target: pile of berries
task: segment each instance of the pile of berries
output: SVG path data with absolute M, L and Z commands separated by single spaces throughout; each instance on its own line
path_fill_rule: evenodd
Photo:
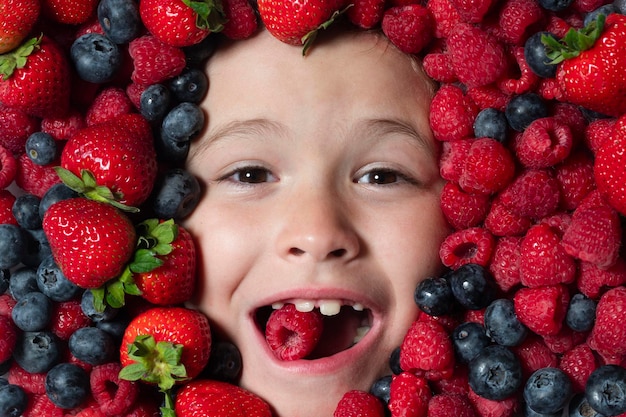
M 227 0 L 208 2 L 181 0 L 0 0 L 0 227 L 0 387 L 0 416 L 162 416 L 228 415 L 228 404 L 237 403 L 252 415 L 271 416 L 266 402 L 235 385 L 242 364 L 235 346 L 212 340 L 209 323 L 203 314 L 177 306 L 189 298 L 195 285 L 195 249 L 188 232 L 177 223 L 193 210 L 201 194 L 197 181 L 182 168 L 190 144 L 206 122 L 198 105 L 209 87 L 201 65 L 213 52 L 216 38 L 245 39 L 257 30 L 259 17 L 276 38 L 309 51 L 319 30 L 342 21 L 363 29 L 379 28 L 402 51 L 422 57 L 426 73 L 440 84 L 431 106 L 431 128 L 441 145 L 442 209 L 453 231 L 439 249 L 446 273 L 421 282 L 414 297 L 422 312 L 390 359 L 391 374 L 375 382 L 370 392 L 348 391 L 338 405 L 334 416 L 558 416 L 612 416 L 626 414 L 626 287 L 622 226 L 626 210 L 626 61 L 626 3 L 601 0 L 428 0 L 317 0 L 308 2 Z M 301 357 L 315 340 L 315 316 L 302 314 L 306 332 L 300 351 L 283 354 Z M 282 315 L 296 315 L 285 307 L 272 319 L 268 338 L 281 346 Z

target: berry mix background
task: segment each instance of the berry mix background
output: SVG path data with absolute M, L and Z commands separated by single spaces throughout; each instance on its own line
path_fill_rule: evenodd
M 426 73 L 439 84 L 431 105 L 431 129 L 441 145 L 440 172 L 445 181 L 440 204 L 452 230 L 439 249 L 445 273 L 422 281 L 413 295 L 421 313 L 389 360 L 392 373 L 375 382 L 370 391 L 348 391 L 336 407 L 335 416 L 405 417 L 609 416 L 626 415 L 626 264 L 622 246 L 626 199 L 626 2 L 619 0 L 427 0 L 195 1 L 183 0 L 0 0 L 0 376 L 0 416 L 272 416 L 264 400 L 235 385 L 242 365 L 235 346 L 212 339 L 207 317 L 181 306 L 194 293 L 196 252 L 191 235 L 177 223 L 191 212 L 200 197 L 200 184 L 183 169 L 189 145 L 206 123 L 199 105 L 209 86 L 202 68 L 220 38 L 244 39 L 255 33 L 263 22 L 273 36 L 311 54 L 316 34 L 330 24 L 380 30 L 402 51 L 422 58 Z M 278 332 L 287 325 L 278 315 L 267 324 Z M 297 320 L 316 320 L 305 314 Z

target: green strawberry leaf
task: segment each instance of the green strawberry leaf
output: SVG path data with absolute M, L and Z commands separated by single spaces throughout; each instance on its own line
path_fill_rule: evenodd
M 151 250 L 147 249 L 139 249 L 135 251 L 133 260 L 129 266 L 130 270 L 135 273 L 146 273 L 151 271 L 157 268 L 163 264 L 163 261 L 154 256 L 154 254 Z
M 213 32 L 219 32 L 223 30 L 226 19 L 222 4 L 220 0 L 182 0 L 184 4 L 191 8 L 196 14 L 196 26 L 201 29 Z
M 302 55 L 305 56 L 310 48 L 311 48 L 320 30 L 324 30 L 328 28 L 353 5 L 349 4 L 348 6 L 341 10 L 335 11 L 328 20 L 324 22 L 317 27 L 306 34 L 301 38 L 301 42 L 303 46 Z
M 558 64 L 568 59 L 574 58 L 578 56 L 583 52 L 591 48 L 601 36 L 604 29 L 606 15 L 599 13 L 596 19 L 587 24 L 584 28 L 578 29 L 571 28 L 560 41 L 556 40 L 552 35 L 543 35 L 541 39 L 546 48 L 546 56 L 551 60 L 549 64 Z
M 23 68 L 26 64 L 29 56 L 37 49 L 39 49 L 43 35 L 37 38 L 32 38 L 23 43 L 23 44 L 14 50 L 4 54 L 0 55 L 0 76 L 2 76 L 2 80 L 7 80 L 12 76 L 15 70 Z
M 114 308 L 120 308 L 124 306 L 125 302 L 125 298 L 124 285 L 121 281 L 117 280 L 112 280 L 106 284 L 106 293 L 105 298 L 108 305 Z
M 92 294 L 94 299 L 93 301 L 94 307 L 97 312 L 102 312 L 106 309 L 106 304 L 104 303 L 105 299 L 105 293 L 106 291 L 104 286 L 101 286 L 103 287 L 91 289 Z

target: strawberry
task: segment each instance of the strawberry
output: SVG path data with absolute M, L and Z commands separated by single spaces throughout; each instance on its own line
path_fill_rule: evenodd
M 596 153 L 596 157 L 594 165 L 594 172 L 598 189 L 600 192 L 613 207 L 623 215 L 626 215 L 626 115 L 618 119 L 613 129 L 612 133 L 599 147 Z
M 65 115 L 69 107 L 70 77 L 70 67 L 66 55 L 56 43 L 44 35 L 43 37 L 30 39 L 10 53 L 0 56 L 0 103 L 23 111 L 28 114 L 42 118 Z
M 66 277 L 77 285 L 84 288 L 98 288 L 107 281 L 118 276 L 133 253 L 136 241 L 136 232 L 128 217 L 116 208 L 108 204 L 80 197 L 61 201 L 52 205 L 46 212 L 43 219 L 43 229 L 49 241 L 51 250 L 55 260 Z
M 197 380 L 187 384 L 178 392 L 176 398 L 175 411 L 177 417 L 271 417 L 272 414 L 268 404 L 258 396 L 240 387 L 223 382 L 211 380 Z
M 333 417 L 384 417 L 385 415 L 382 402 L 375 396 L 367 392 L 356 390 L 351 390 L 343 395 L 336 408 L 333 414 Z
M 434 322 L 415 321 L 409 329 L 401 345 L 400 360 L 400 365 L 402 369 L 433 380 L 444 379 L 452 375 L 455 361 L 453 345 L 448 334 L 442 325 Z
M 277 357 L 282 360 L 295 360 L 304 358 L 314 350 L 321 336 L 323 329 L 323 319 L 321 315 L 318 311 L 304 312 L 297 311 L 293 304 L 286 304 L 280 309 L 273 311 L 267 322 L 265 333 L 266 339 L 269 346 Z
M 150 126 L 141 115 L 134 113 L 119 116 L 109 121 L 82 129 L 70 138 L 61 154 L 61 166 L 74 176 L 68 174 L 61 170 L 60 175 L 66 184 L 77 191 L 95 199 L 117 201 L 123 205 L 136 206 L 145 201 L 151 192 L 157 174 L 157 161 Z M 103 188 L 94 188 L 93 180 L 99 186 L 107 187 L 113 195 L 102 194 Z M 93 182 L 85 178 L 85 170 L 92 174 Z
M 39 0 L 0 0 L 0 14 L 3 18 L 0 22 L 0 55 L 12 50 L 18 46 L 26 37 L 39 17 L 40 9 L 40 4 Z
M 612 14 L 606 17 L 601 13 L 597 19 L 579 31 L 570 30 L 560 42 L 547 36 L 543 38 L 550 50 L 547 56 L 559 65 L 556 77 L 564 95 L 563 100 L 609 116 L 618 117 L 626 112 L 626 102 L 624 98 L 626 91 L 626 78 L 622 69 L 626 63 L 626 16 L 618 14 Z
M 257 17 L 254 9 L 248 0 L 222 0 L 222 4 L 224 9 L 224 14 L 226 19 L 222 33 L 228 38 L 237 40 L 240 39 L 245 39 L 252 35 L 257 30 L 258 24 Z
M 150 33 L 165 43 L 175 47 L 191 46 L 200 42 L 212 32 L 222 31 L 224 20 L 224 14 L 220 2 L 211 0 L 142 0 L 139 4 L 141 20 Z
M 41 0 L 41 5 L 42 13 L 48 18 L 54 21 L 65 24 L 76 25 L 84 23 L 95 14 L 96 8 L 99 2 L 98 0 L 83 0 L 79 1 L 69 0 Z
M 156 307 L 147 310 L 134 318 L 125 330 L 120 349 L 120 361 L 123 367 L 120 373 L 120 378 L 132 381 L 140 380 L 157 385 L 165 395 L 165 412 L 171 412 L 174 406 L 170 391 L 175 384 L 179 384 L 196 377 L 208 363 L 212 339 L 208 318 L 202 312 L 181 307 Z

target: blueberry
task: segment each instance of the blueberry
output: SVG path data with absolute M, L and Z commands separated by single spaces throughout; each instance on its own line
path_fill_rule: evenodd
M 596 309 L 597 305 L 596 301 L 589 298 L 582 294 L 578 293 L 578 294 L 573 295 L 568 306 L 565 321 L 568 327 L 579 332 L 585 332 L 591 330 L 595 322 Z
M 194 138 L 204 127 L 205 117 L 203 111 L 198 105 L 192 103 L 184 102 L 177 105 L 167 113 L 163 120 L 161 128 L 163 135 L 178 142 L 187 142 Z
M 594 370 L 588 378 L 586 383 L 585 394 L 587 400 L 589 404 L 593 409 L 606 416 L 616 416 L 626 412 L 626 368 L 616 365 L 602 365 Z
M 16 363 L 27 372 L 34 373 L 45 373 L 59 362 L 61 353 L 59 339 L 51 332 L 45 330 L 40 332 L 24 332 L 19 336 L 13 353 L 13 357 Z
M 140 112 L 147 120 L 153 122 L 162 120 L 171 108 L 171 92 L 165 85 L 156 83 L 149 86 L 142 92 L 140 99 Z
M 457 302 L 467 309 L 474 310 L 478 310 L 486 307 L 492 302 L 495 297 L 495 291 L 494 282 L 488 271 L 480 265 L 476 264 L 465 264 L 456 270 L 449 272 L 446 276 L 450 284 L 452 292 Z
M 440 316 L 450 313 L 453 309 L 455 301 L 452 291 L 448 282 L 444 277 L 428 277 L 417 285 L 414 294 L 414 300 L 420 309 L 427 314 L 434 316 Z
M 108 38 L 113 42 L 117 44 L 124 44 L 129 42 L 138 36 L 141 28 L 141 24 L 139 9 L 137 3 L 133 0 L 101 0 L 98 5 L 97 12 L 98 20 L 103 31 Z
M 0 272 L 0 294 L 4 294 L 9 288 L 10 284 L 11 271 L 8 269 L 1 269 Z
M 390 388 L 391 382 L 393 377 L 389 374 L 378 379 L 374 382 L 370 388 L 369 392 L 373 395 L 380 399 L 384 404 L 388 404 L 390 399 L 391 387 Z
M 187 102 L 197 104 L 201 102 L 208 90 L 208 79 L 204 71 L 196 68 L 186 68 L 183 72 L 169 81 L 169 88 L 174 97 L 177 102 Z
M 165 219 L 173 218 L 179 220 L 188 216 L 196 208 L 201 196 L 201 190 L 200 185 L 196 177 L 184 169 L 176 168 L 172 168 L 164 173 L 155 186 L 155 192 L 152 207 L 156 216 Z
M 17 327 L 24 331 L 33 332 L 44 330 L 51 320 L 53 305 L 50 299 L 44 294 L 40 292 L 32 292 L 23 296 L 14 306 L 11 313 L 13 321 Z
M 12 213 L 20 227 L 27 229 L 33 230 L 41 228 L 42 224 L 41 218 L 39 215 L 39 210 L 40 198 L 32 194 L 26 193 L 28 194 L 23 194 L 17 197 L 12 207 Z
M 27 266 L 35 268 L 39 265 L 44 258 L 51 255 L 51 249 L 47 237 L 42 229 L 24 229 L 26 242 L 26 250 L 21 262 Z
M 505 109 L 505 115 L 510 126 L 515 130 L 520 132 L 526 129 L 534 120 L 548 116 L 548 108 L 542 97 L 535 93 L 526 93 L 512 97 Z
M 534 410 L 527 405 L 529 404 L 524 403 L 524 412 L 523 416 L 526 417 L 563 417 L 563 413 L 561 411 L 553 413 L 539 413 Z
M 504 112 L 494 108 L 485 108 L 479 112 L 475 119 L 473 126 L 474 132 L 474 136 L 477 138 L 487 137 L 492 138 L 502 143 L 505 143 L 507 139 L 508 124 Z
M 57 156 L 57 147 L 55 139 L 49 133 L 38 131 L 40 132 L 35 132 L 28 137 L 25 145 L 26 153 L 30 160 L 35 164 L 44 166 L 50 164 L 56 160 Z
M 69 363 L 61 363 L 56 365 L 48 371 L 45 380 L 45 387 L 48 398 L 57 406 L 64 409 L 71 409 L 79 406 L 87 397 L 90 392 L 90 381 L 87 372 L 79 366 Z
M 25 391 L 20 386 L 12 384 L 6 384 L 0 388 L 0 417 L 20 417 L 26 409 L 28 402 L 28 397 Z
M 207 36 L 200 42 L 193 45 L 182 48 L 185 54 L 186 58 L 187 65 L 197 67 L 202 65 L 216 50 L 219 38 L 218 36 Z
M 85 290 L 81 297 L 81 309 L 83 313 L 90 319 L 96 323 L 102 321 L 107 321 L 111 320 L 117 316 L 119 309 L 109 306 L 107 303 L 103 311 L 99 311 L 95 309 L 94 302 L 94 298 L 93 294 L 91 290 Z
M 555 413 L 563 409 L 567 403 L 572 393 L 572 385 L 570 379 L 561 369 L 552 367 L 547 367 L 536 370 L 528 379 L 524 387 L 523 394 L 524 399 L 530 408 L 537 412 L 546 414 Z
M 557 65 L 550 63 L 551 59 L 547 55 L 547 51 L 546 46 L 542 40 L 544 36 L 551 37 L 556 40 L 551 33 L 544 31 L 533 33 L 526 41 L 524 47 L 524 56 L 528 65 L 533 72 L 540 77 L 545 78 L 553 78 L 556 74 Z
M 622 14 L 626 14 L 626 0 L 616 0 L 612 3 L 617 13 Z
M 238 348 L 234 344 L 227 342 L 217 342 L 212 347 L 209 361 L 204 373 L 207 378 L 236 384 L 242 369 L 242 359 Z
M 26 245 L 24 233 L 19 226 L 11 224 L 0 224 L 0 269 L 9 269 L 18 265 L 21 261 L 26 251 Z
M 504 346 L 519 346 L 524 340 L 528 333 L 527 327 L 519 321 L 515 313 L 513 301 L 507 299 L 496 299 L 486 308 L 484 316 L 484 322 L 487 334 L 494 342 Z
M 509 397 L 515 393 L 522 385 L 522 375 L 521 366 L 519 360 L 509 348 L 498 345 L 490 345 L 470 361 L 468 365 L 469 370 L 468 375 L 469 385 L 476 394 L 490 400 L 500 401 Z
M 394 375 L 398 375 L 402 373 L 404 371 L 403 370 L 400 365 L 400 357 L 401 349 L 400 347 L 396 347 L 392 352 L 389 358 L 389 365 L 391 370 Z
M 39 291 L 39 288 L 37 282 L 37 272 L 35 269 L 28 267 L 21 267 L 13 272 L 10 278 L 9 287 L 9 292 L 14 299 L 18 301 L 27 294 L 32 292 Z
M 583 22 L 583 26 L 588 26 L 591 22 L 596 21 L 600 14 L 604 15 L 605 17 L 609 15 L 617 12 L 617 9 L 614 4 L 609 3 L 601 6 L 590 12 L 585 15 Z
M 69 301 L 77 296 L 81 293 L 82 289 L 66 278 L 60 268 L 51 255 L 50 255 L 43 259 L 38 268 L 37 273 L 37 280 L 39 289 L 51 299 L 54 301 L 59 302 Z
M 121 314 L 110 320 L 104 320 L 96 321 L 96 327 L 108 333 L 119 343 L 122 339 L 125 331 L 131 319 L 125 315 Z
M 583 392 L 574 395 L 570 401 L 568 407 L 569 417 L 605 417 L 590 406 Z
M 113 78 L 120 67 L 122 61 L 119 49 L 115 43 L 105 36 L 97 33 L 88 33 L 81 36 L 74 41 L 70 49 L 70 55 L 77 73 L 81 79 L 89 82 L 98 84 L 108 82 Z
M 159 161 L 171 164 L 177 166 L 182 165 L 185 161 L 189 152 L 190 141 L 179 141 L 167 135 L 162 131 L 156 135 L 155 147 Z
M 556 12 L 566 10 L 573 2 L 573 0 L 538 0 L 538 4 L 545 9 Z
M 58 183 L 49 188 L 42 197 L 39 208 L 39 216 L 43 219 L 45 213 L 50 206 L 59 201 L 72 198 L 78 197 L 78 193 L 65 185 L 66 184 Z
M 466 322 L 457 326 L 452 332 L 451 337 L 456 356 L 461 363 L 468 363 L 488 346 L 491 344 L 491 340 L 487 335 L 484 327 L 478 323 L 474 322 Z
M 92 365 L 98 365 L 103 364 L 112 360 L 116 352 L 116 348 L 115 341 L 111 335 L 104 331 L 96 327 L 84 327 L 77 330 L 70 336 L 68 344 L 70 352 L 78 359 Z

